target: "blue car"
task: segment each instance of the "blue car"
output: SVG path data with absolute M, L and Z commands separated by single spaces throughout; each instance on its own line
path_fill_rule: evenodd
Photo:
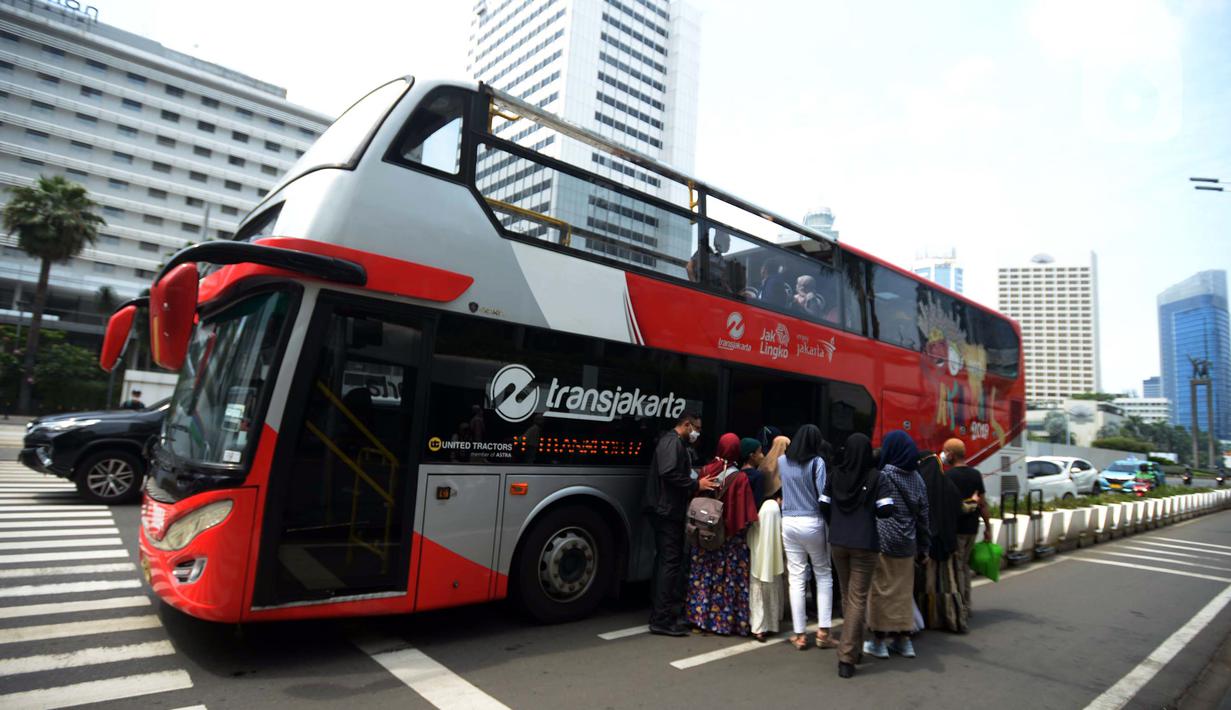
M 1136 493 L 1139 489 L 1148 490 L 1165 485 L 1165 475 L 1159 465 L 1152 462 L 1131 458 L 1117 461 L 1102 471 L 1099 478 L 1099 482 L 1102 492 L 1113 492 Z

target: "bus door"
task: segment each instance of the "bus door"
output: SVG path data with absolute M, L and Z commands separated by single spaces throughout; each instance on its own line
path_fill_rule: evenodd
M 425 390 L 418 380 L 424 369 L 423 324 L 419 317 L 386 304 L 322 295 L 309 331 L 284 420 L 282 436 L 289 437 L 272 469 L 261 546 L 255 606 L 270 606 L 302 601 L 408 591 L 414 502 L 417 483 L 416 436 L 416 395 Z

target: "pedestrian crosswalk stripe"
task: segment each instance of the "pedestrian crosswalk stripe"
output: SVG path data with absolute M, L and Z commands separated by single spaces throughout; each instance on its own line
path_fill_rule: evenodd
M 402 639 L 368 639 L 354 639 L 356 645 L 395 677 L 437 708 L 467 708 L 471 710 L 507 710 L 509 708 L 419 650 L 406 645 Z
M 15 521 L 0 521 L 0 529 L 27 529 L 50 528 L 60 529 L 70 527 L 92 527 L 104 525 L 115 525 L 110 516 L 87 519 L 41 520 Z
M 1208 565 L 1186 561 L 1141 554 L 1133 554 L 1100 549 L 1092 551 L 1098 554 L 1141 560 L 1148 560 L 1153 562 L 1220 571 L 1227 572 L 1231 572 L 1231 568 Z M 1150 550 L 1145 550 L 1145 552 L 1153 552 Z
M 49 488 L 69 490 L 76 488 L 72 483 L 54 482 L 36 482 L 32 481 L 24 482 L 0 481 L 0 490 L 6 491 L 15 489 L 22 490 L 37 490 Z
M 148 658 L 175 654 L 173 646 L 167 641 L 150 642 L 117 646 L 88 648 L 57 654 L 45 654 L 13 658 L 0 659 L 0 676 L 8 676 L 117 662 L 131 659 Z
M 33 585 L 23 585 L 11 587 L 0 587 L 0 598 L 6 598 L 24 596 L 39 596 L 91 592 L 141 588 L 142 582 L 138 579 L 126 579 L 122 580 L 96 580 Z
M 95 547 L 117 545 L 121 545 L 122 541 L 119 537 L 113 538 L 91 539 L 77 539 L 42 541 L 6 542 L 0 543 L 0 550 L 44 549 L 76 547 Z
M 120 535 L 117 527 L 94 527 L 92 528 L 81 528 L 65 530 L 37 529 L 25 530 L 6 530 L 0 531 L 0 540 L 25 539 L 56 537 L 111 535 Z M 103 525 L 115 525 L 112 520 L 99 523 Z
M 1210 575 L 1180 570 L 1115 561 L 1082 556 L 1073 556 L 1073 560 L 1091 563 L 1157 572 L 1227 583 L 1231 583 L 1231 577 Z
M 50 603 L 5 607 L 0 607 L 0 619 L 20 618 L 82 612 L 150 606 L 150 599 L 145 596 L 127 596 L 99 599 Z
M 131 698 L 159 693 L 192 688 L 192 682 L 187 672 L 182 670 L 141 674 L 9 694 L 0 696 L 0 706 L 10 710 L 23 710 L 27 708 L 57 708 Z
M 5 506 L 4 510 L 8 512 L 46 512 L 50 513 L 59 512 L 105 512 L 110 513 L 109 507 L 102 505 L 72 504 L 60 504 L 58 505 L 11 506 Z
M 0 579 L 11 579 L 33 577 L 50 577 L 68 575 L 101 574 L 131 572 L 136 570 L 134 563 L 126 562 L 124 563 L 112 563 L 28 568 L 0 569 Z
M 0 555 L 0 564 L 9 563 L 23 563 L 23 564 L 72 560 L 126 558 L 130 555 L 126 549 L 117 549 L 113 550 L 81 550 L 66 552 L 50 552 L 4 555 Z
M 62 509 L 52 511 L 22 510 L 27 506 L 21 506 L 10 508 L 0 507 L 0 516 L 0 520 L 59 520 L 83 518 L 112 518 L 111 513 L 107 511 L 99 511 L 85 510 L 78 512 Z
M 89 635 L 157 628 L 161 626 L 158 617 L 153 615 L 142 615 L 96 620 L 0 629 L 0 644 L 28 642 Z M 0 701 L 0 708 L 5 705 Z

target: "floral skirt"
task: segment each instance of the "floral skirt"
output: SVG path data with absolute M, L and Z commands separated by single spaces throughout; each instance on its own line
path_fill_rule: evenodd
M 696 547 L 692 548 L 687 609 L 688 622 L 703 630 L 718 634 L 747 636 L 750 632 L 749 585 L 750 579 L 750 552 L 742 534 L 728 539 L 720 549 L 711 551 Z

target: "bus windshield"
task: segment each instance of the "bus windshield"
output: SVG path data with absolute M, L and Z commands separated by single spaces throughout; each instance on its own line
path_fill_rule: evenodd
M 369 93 L 346 110 L 312 145 L 279 182 L 272 192 L 308 172 L 322 168 L 353 168 L 385 116 L 412 84 L 408 78 L 400 78 L 385 84 Z
M 195 330 L 186 360 L 175 389 L 164 428 L 163 446 L 179 459 L 199 463 L 232 465 L 241 463 L 250 442 L 256 438 L 253 428 L 259 426 L 257 409 L 267 388 L 276 372 L 279 336 L 288 314 L 290 295 L 283 290 L 252 296 L 201 323 Z

